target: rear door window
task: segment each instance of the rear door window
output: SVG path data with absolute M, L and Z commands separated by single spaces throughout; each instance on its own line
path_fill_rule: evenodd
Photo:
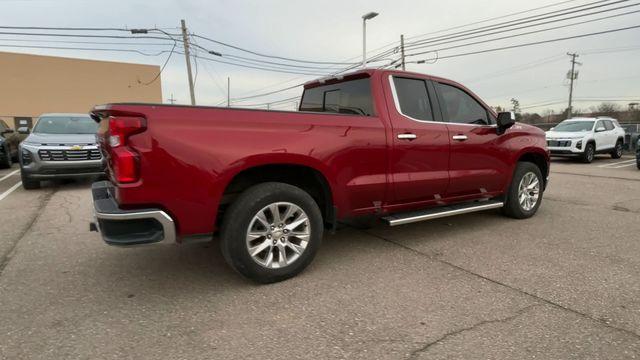
M 333 84 L 317 86 L 304 91 L 300 108 L 300 111 L 320 112 L 371 116 L 375 115 L 372 99 L 370 82 L 370 78 L 362 78 Z
M 613 121 L 608 120 L 604 120 L 604 124 L 605 128 L 607 131 L 614 130 L 614 126 L 612 122 Z
M 417 120 L 434 121 L 430 98 L 428 94 L 426 82 L 424 80 L 399 77 L 393 77 L 398 103 L 402 114 Z
M 461 89 L 447 84 L 438 83 L 441 105 L 444 109 L 446 122 L 455 123 L 486 125 L 491 123 L 486 109 L 471 96 Z

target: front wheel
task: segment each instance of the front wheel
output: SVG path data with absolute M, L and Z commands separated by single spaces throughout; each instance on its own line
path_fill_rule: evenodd
M 262 283 L 271 283 L 284 280 L 296 275 L 307 267 L 313 259 L 322 240 L 323 230 L 322 216 L 317 204 L 309 194 L 297 187 L 282 183 L 271 182 L 253 186 L 242 193 L 225 213 L 221 231 L 221 250 L 226 260 L 236 271 L 253 280 Z
M 21 170 L 21 177 L 22 185 L 25 190 L 31 190 L 40 188 L 40 181 L 32 179 L 27 176 Z
M 519 162 L 516 167 L 512 181 L 508 191 L 503 209 L 503 213 L 510 217 L 520 219 L 528 218 L 534 215 L 539 207 L 542 200 L 543 178 L 540 170 L 535 164 L 528 162 Z
M 614 159 L 618 159 L 622 157 L 623 151 L 623 144 L 621 140 L 617 141 L 615 147 L 611 153 L 611 157 Z
M 582 162 L 585 163 L 591 163 L 593 160 L 595 156 L 595 145 L 592 143 L 588 143 L 586 146 L 581 158 Z

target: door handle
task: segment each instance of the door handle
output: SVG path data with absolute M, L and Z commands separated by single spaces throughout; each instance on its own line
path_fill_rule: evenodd
M 398 139 L 409 140 L 413 140 L 417 138 L 417 135 L 416 135 L 412 133 L 401 133 L 403 134 L 398 134 L 397 137 Z
M 452 136 L 453 141 L 454 140 L 461 141 L 465 141 L 469 138 L 465 135 L 456 135 Z

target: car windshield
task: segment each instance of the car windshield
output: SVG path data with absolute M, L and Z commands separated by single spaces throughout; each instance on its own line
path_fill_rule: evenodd
M 556 126 L 552 131 L 563 132 L 582 132 L 591 131 L 594 125 L 594 121 L 571 121 L 569 122 L 563 122 Z
M 33 131 L 34 133 L 51 134 L 95 134 L 97 130 L 98 124 L 89 117 L 79 116 L 56 116 L 54 117 L 41 117 L 38 121 Z

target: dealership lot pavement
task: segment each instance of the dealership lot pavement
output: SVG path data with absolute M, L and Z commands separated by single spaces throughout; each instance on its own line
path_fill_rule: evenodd
M 393 228 L 379 226 L 366 230 L 347 228 L 327 237 L 315 261 L 303 274 L 286 282 L 265 286 L 254 285 L 237 275 L 225 265 L 215 243 L 170 244 L 124 249 L 105 246 L 97 234 L 87 232 L 92 213 L 88 181 L 47 185 L 42 189 L 28 192 L 18 187 L 0 200 L 0 359 L 170 358 L 175 359 L 265 358 L 446 359 L 526 358 L 569 359 L 640 358 L 640 172 L 629 157 L 617 160 L 599 157 L 590 165 L 559 159 L 552 163 L 551 183 L 538 214 L 532 219 L 521 221 L 504 218 L 497 212 L 474 214 Z M 21 181 L 14 169 L 0 171 L 0 197 Z

